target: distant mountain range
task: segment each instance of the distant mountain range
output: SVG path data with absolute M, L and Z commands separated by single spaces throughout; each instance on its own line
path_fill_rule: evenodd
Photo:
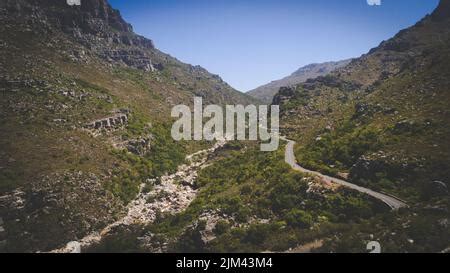
M 280 88 L 288 86 L 295 85 L 302 83 L 309 79 L 315 78 L 319 76 L 324 76 L 337 69 L 345 66 L 350 63 L 350 59 L 336 62 L 328 62 L 322 63 L 310 64 L 299 69 L 290 75 L 282 79 L 274 81 L 265 85 L 259 87 L 248 92 L 247 94 L 265 103 L 271 103 L 273 98 Z

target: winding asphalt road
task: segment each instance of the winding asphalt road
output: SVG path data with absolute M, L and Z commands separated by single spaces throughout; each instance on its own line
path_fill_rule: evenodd
M 404 202 L 394 197 L 384 194 L 359 186 L 350 183 L 346 181 L 325 175 L 318 172 L 309 170 L 304 168 L 297 164 L 296 159 L 294 153 L 294 148 L 295 142 L 283 137 L 279 137 L 287 142 L 285 154 L 285 159 L 286 163 L 290 165 L 293 169 L 304 173 L 320 177 L 327 182 L 335 183 L 351 189 L 355 190 L 373 197 L 383 202 L 389 206 L 393 210 L 397 210 L 403 207 L 409 206 Z

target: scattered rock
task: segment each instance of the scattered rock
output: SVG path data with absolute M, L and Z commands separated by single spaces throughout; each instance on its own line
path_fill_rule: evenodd
M 126 147 L 128 151 L 134 154 L 141 156 L 143 156 L 150 151 L 152 142 L 154 138 L 151 134 L 150 136 L 136 139 L 129 140 L 127 143 Z
M 109 225 L 100 232 L 95 232 L 85 237 L 79 241 L 80 248 L 84 248 L 100 242 L 104 236 L 109 234 L 119 227 L 137 224 L 148 224 L 153 222 L 160 213 L 166 213 L 173 214 L 181 212 L 189 206 L 196 196 L 197 192 L 192 185 L 183 185 L 176 182 L 181 180 L 194 182 L 197 178 L 198 172 L 207 162 L 208 156 L 226 144 L 226 141 L 222 140 L 216 143 L 212 148 L 191 155 L 186 158 L 190 163 L 189 165 L 183 165 L 179 167 L 177 173 L 170 175 L 166 175 L 160 178 L 160 183 L 154 186 L 152 190 L 148 192 L 144 192 L 145 184 L 141 185 L 141 189 L 140 193 L 135 200 L 129 203 L 127 215 L 121 219 Z M 79 246 L 73 242 L 63 248 L 52 251 L 58 253 L 71 253 L 75 246 Z
M 25 197 L 26 194 L 21 189 L 17 189 L 12 192 L 0 197 L 0 209 L 4 209 L 8 211 L 13 211 L 22 210 L 25 206 L 26 202 Z
M 66 247 L 67 248 L 67 252 L 70 253 L 75 253 L 73 254 L 81 253 L 81 244 L 79 242 L 75 242 L 75 241 L 73 242 L 69 242 Z
M 431 195 L 434 196 L 446 196 L 450 193 L 449 192 L 447 184 L 441 181 L 433 181 L 429 183 L 430 191 Z
M 446 229 L 448 229 L 450 226 L 450 220 L 447 218 L 443 219 L 442 219 L 438 221 L 438 225 L 443 228 Z

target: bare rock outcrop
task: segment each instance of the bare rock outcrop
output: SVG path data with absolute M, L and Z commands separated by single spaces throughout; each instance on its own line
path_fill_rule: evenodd
M 23 21 L 23 25 L 30 23 L 37 26 L 41 26 L 46 32 L 53 32 L 55 28 L 63 32 L 79 43 L 82 47 L 78 49 L 74 49 L 73 53 L 70 57 L 75 61 L 85 60 L 87 55 L 96 55 L 108 61 L 122 64 L 149 72 L 157 70 L 161 68 L 161 64 L 154 64 L 152 61 L 151 50 L 155 49 L 153 41 L 142 36 L 138 35 L 133 32 L 132 26 L 125 21 L 118 10 L 113 9 L 106 0 L 95 0 L 83 1 L 82 5 L 78 6 L 69 6 L 66 1 L 56 0 L 40 0 L 38 4 L 33 0 L 5 0 L 0 3 L 0 17 L 4 13 L 16 23 Z
M 85 125 L 85 128 L 88 129 L 99 130 L 104 129 L 108 130 L 111 129 L 115 129 L 125 125 L 128 124 L 128 118 L 130 111 L 125 109 L 121 109 L 123 110 L 116 111 L 114 115 L 93 121 Z

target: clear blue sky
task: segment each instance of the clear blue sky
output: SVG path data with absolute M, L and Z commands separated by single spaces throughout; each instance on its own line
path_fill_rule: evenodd
M 381 6 L 369 6 L 365 0 L 126 0 L 109 0 L 113 7 L 119 9 L 126 20 L 132 24 L 136 32 L 153 40 L 157 48 L 185 62 L 203 66 L 211 72 L 219 75 L 232 86 L 241 91 L 247 91 L 269 82 L 289 75 L 300 67 L 310 63 L 337 60 L 360 56 L 379 44 L 383 40 L 390 38 L 400 30 L 412 25 L 436 7 L 439 0 L 382 0 Z

